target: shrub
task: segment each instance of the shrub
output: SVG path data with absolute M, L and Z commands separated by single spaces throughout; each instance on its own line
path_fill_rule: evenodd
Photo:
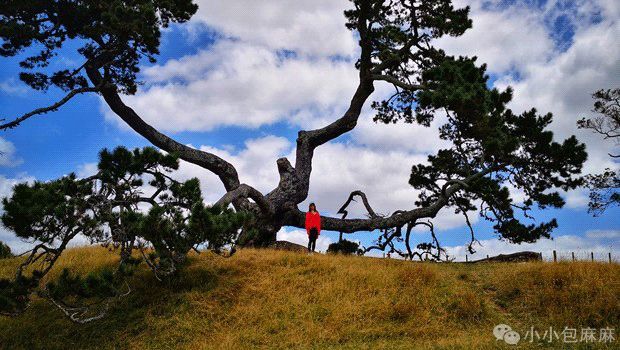
M 341 253 L 346 255 L 351 254 L 361 254 L 363 253 L 361 249 L 359 249 L 359 244 L 351 241 L 343 240 L 338 242 L 330 244 L 327 249 L 327 253 Z
M 8 258 L 13 256 L 13 255 L 9 246 L 6 244 L 0 241 L 0 259 Z
M 99 292 L 104 311 L 99 315 L 104 315 L 111 300 L 124 295 L 125 278 L 134 266 L 143 260 L 153 271 L 158 281 L 173 278 L 184 264 L 187 256 L 191 250 L 201 246 L 218 253 L 229 248 L 233 250 L 241 230 L 250 218 L 249 214 L 218 206 L 204 205 L 199 179 L 195 178 L 184 181 L 175 180 L 172 173 L 179 168 L 179 158 L 173 154 L 164 154 L 151 147 L 130 151 L 122 146 L 110 151 L 105 149 L 100 152 L 97 174 L 86 178 L 78 178 L 74 173 L 53 181 L 16 184 L 12 196 L 2 200 L 4 211 L 0 217 L 3 225 L 15 232 L 18 237 L 39 242 L 32 250 L 19 267 L 14 281 L 0 280 L 0 312 L 16 314 L 24 310 L 29 301 L 28 296 L 50 270 L 71 241 L 79 234 L 88 238 L 90 242 L 120 248 L 120 261 L 116 272 L 101 275 L 91 274 L 84 278 L 65 273 L 58 284 L 50 284 L 40 291 L 74 321 L 81 323 L 101 317 L 82 317 L 87 306 L 76 307 L 76 298 L 89 299 Z M 29 266 L 34 268 L 31 278 L 23 274 Z M 136 261 L 132 256 L 137 249 L 143 258 Z M 63 302 L 66 297 L 71 303 Z

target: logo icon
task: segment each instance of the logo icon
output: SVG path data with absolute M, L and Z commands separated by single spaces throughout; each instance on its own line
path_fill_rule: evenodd
M 510 345 L 517 345 L 520 340 L 520 335 L 517 331 L 513 331 L 511 327 L 505 324 L 497 324 L 493 329 L 493 334 L 497 340 L 502 340 Z

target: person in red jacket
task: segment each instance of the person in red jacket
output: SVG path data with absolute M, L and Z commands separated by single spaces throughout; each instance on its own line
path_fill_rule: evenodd
M 315 203 L 310 203 L 309 210 L 306 214 L 305 225 L 309 240 L 308 247 L 308 252 L 314 252 L 316 247 L 316 241 L 320 235 L 321 227 L 321 218 L 319 213 L 316 209 Z

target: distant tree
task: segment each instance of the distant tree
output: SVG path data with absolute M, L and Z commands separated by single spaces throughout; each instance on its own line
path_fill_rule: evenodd
M 352 254 L 363 254 L 364 252 L 359 247 L 358 243 L 344 239 L 338 242 L 332 243 L 328 246 L 327 253 L 335 253 L 333 254 L 339 253 L 347 255 Z
M 604 139 L 613 141 L 616 146 L 620 146 L 620 88 L 614 89 L 602 89 L 597 91 L 592 95 L 595 100 L 593 112 L 600 114 L 591 118 L 583 118 L 578 121 L 579 128 L 589 129 L 601 135 Z M 592 174 L 587 176 L 587 185 L 591 190 L 590 194 L 589 211 L 596 216 L 600 215 L 609 207 L 620 205 L 620 171 L 607 168 L 602 174 Z M 620 154 L 609 154 L 609 156 L 615 159 L 620 159 Z
M 3 199 L 4 212 L 1 217 L 3 225 L 15 232 L 19 238 L 37 243 L 19 266 L 14 281 L 0 281 L 0 293 L 3 297 L 2 311 L 9 314 L 20 313 L 27 305 L 28 296 L 53 266 L 71 241 L 80 234 L 92 242 L 118 248 L 120 253 L 119 268 L 113 273 L 106 271 L 90 274 L 86 281 L 65 272 L 59 282 L 47 286 L 42 292 L 75 321 L 92 320 L 94 316 L 85 317 L 84 307 L 70 306 L 52 297 L 94 297 L 97 291 L 104 294 L 104 305 L 109 305 L 109 298 L 120 296 L 124 279 L 140 261 L 132 256 L 132 251 L 138 250 L 159 281 L 175 275 L 185 261 L 188 253 L 200 245 L 219 253 L 224 247 L 235 248 L 241 226 L 250 218 L 246 214 L 217 206 L 209 207 L 203 203 L 198 178 L 180 182 L 173 179 L 170 174 L 179 167 L 176 155 L 164 154 L 153 148 L 136 149 L 132 151 L 119 147 L 112 151 L 102 150 L 96 175 L 81 179 L 72 174 L 50 182 L 21 183 L 15 186 L 11 197 Z
M 42 52 L 23 60 L 20 78 L 34 89 L 45 90 L 53 86 L 67 91 L 66 97 L 51 106 L 32 111 L 0 125 L 0 130 L 16 127 L 33 116 L 57 109 L 79 93 L 95 93 L 100 95 L 114 113 L 154 145 L 216 174 L 222 182 L 227 193 L 216 203 L 221 206 L 233 205 L 236 210 L 253 212 L 255 220 L 253 225 L 243 232 L 245 244 L 265 246 L 275 241 L 277 232 L 284 226 L 304 227 L 304 213 L 296 207 L 308 197 L 313 156 L 316 148 L 349 132 L 356 127 L 363 107 L 374 92 L 376 82 L 390 83 L 395 91 L 388 99 L 373 102 L 376 121 L 387 123 L 405 122 L 428 127 L 436 116 L 445 117 L 446 122 L 440 129 L 440 137 L 452 145 L 428 157 L 428 163 L 413 165 L 409 184 L 422 191 L 415 208 L 399 210 L 389 215 L 378 215 L 365 200 L 368 217 L 358 219 L 323 216 L 322 229 L 346 233 L 380 230 L 398 231 L 435 217 L 442 208 L 450 208 L 463 215 L 475 240 L 467 212 L 475 210 L 491 223 L 498 236 L 511 242 L 530 242 L 548 236 L 557 225 L 556 220 L 536 224 L 529 222 L 532 208 L 562 207 L 564 203 L 557 189 L 570 190 L 581 184 L 580 172 L 586 157 L 585 147 L 573 136 L 557 143 L 548 127 L 553 119 L 551 114 L 539 115 L 534 108 L 517 115 L 505 107 L 512 97 L 512 88 L 501 91 L 489 88 L 485 65 L 476 65 L 476 57 L 454 57 L 433 46 L 434 39 L 447 35 L 459 36 L 472 26 L 468 7 L 455 9 L 450 0 L 352 0 L 352 9 L 345 11 L 346 25 L 359 39 L 359 57 L 354 65 L 359 71 L 357 88 L 346 111 L 323 128 L 298 131 L 294 166 L 286 157 L 275 161 L 281 179 L 276 187 L 265 194 L 241 182 L 233 165 L 215 154 L 189 147 L 163 134 L 145 122 L 136 111 L 124 103 L 121 95 L 136 93 L 138 85 L 137 76 L 141 56 L 153 62 L 158 52 L 160 29 L 172 22 L 185 22 L 195 13 L 196 7 L 190 0 L 82 1 L 35 1 L 9 0 L 0 5 L 0 22 L 1 56 L 13 56 L 27 49 L 42 46 Z M 79 66 L 49 74 L 42 72 L 68 39 L 75 41 L 84 60 Z M 525 193 L 524 203 L 514 203 L 508 187 L 519 189 Z M 436 256 L 440 256 L 439 245 L 432 244 Z
M 9 246 L 3 242 L 0 241 L 0 259 L 8 258 L 13 256 L 13 255 Z

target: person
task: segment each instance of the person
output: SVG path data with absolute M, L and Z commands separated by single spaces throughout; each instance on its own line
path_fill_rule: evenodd
M 316 206 L 314 203 L 310 203 L 309 210 L 306 214 L 305 226 L 309 240 L 308 247 L 308 252 L 314 252 L 316 247 L 316 241 L 320 235 L 321 227 L 321 220 L 319 212 L 316 210 Z

